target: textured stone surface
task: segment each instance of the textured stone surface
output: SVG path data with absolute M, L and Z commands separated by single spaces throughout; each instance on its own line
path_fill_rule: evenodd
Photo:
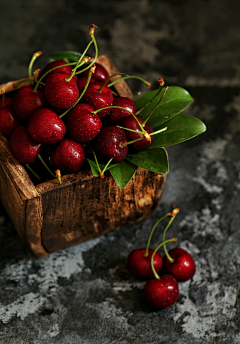
M 1 29 L 0 82 L 26 76 L 27 64 L 33 52 L 40 49 L 45 53 L 38 64 L 43 64 L 50 53 L 65 50 L 82 51 L 88 39 L 88 26 L 92 21 L 100 27 L 96 33 L 100 47 L 100 52 L 108 55 L 121 71 L 140 75 L 151 81 L 162 75 L 169 85 L 176 84 L 187 88 L 196 100 L 187 111 L 206 122 L 209 131 L 199 137 L 183 144 L 169 148 L 170 169 L 161 204 L 147 221 L 41 259 L 33 258 L 21 243 L 4 209 L 0 207 L 0 343 L 21 344 L 52 344 L 56 343 L 73 344 L 86 344 L 171 343 L 240 343 L 239 327 L 240 319 L 239 303 L 240 259 L 240 210 L 239 206 L 240 174 L 240 69 L 239 64 L 240 48 L 239 44 L 240 26 L 239 19 L 240 3 L 234 0 L 160 1 L 155 0 L 127 1 L 92 1 L 85 3 L 75 0 L 61 0 L 54 3 L 45 0 L 19 1 L 10 0 L 1 5 Z M 162 312 L 151 312 L 143 300 L 143 284 L 131 278 L 126 268 L 126 258 L 131 250 L 145 245 L 151 227 L 160 216 L 170 210 L 174 201 L 182 209 L 167 235 L 177 237 L 179 245 L 192 253 L 197 265 L 197 272 L 192 281 L 180 285 L 180 297 L 176 305 Z M 153 247 L 161 240 L 161 225 L 153 237 Z M 131 85 L 134 91 L 144 90 L 143 86 L 134 81 Z

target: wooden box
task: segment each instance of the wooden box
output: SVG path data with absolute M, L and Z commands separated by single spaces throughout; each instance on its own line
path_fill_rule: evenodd
M 11 154 L 7 139 L 0 133 L 0 198 L 22 240 L 29 248 L 35 256 L 40 257 L 107 233 L 117 230 L 124 226 L 140 221 L 149 217 L 160 201 L 165 181 L 165 175 L 161 175 L 139 168 L 134 177 L 124 189 L 120 190 L 108 171 L 103 180 L 92 175 L 90 168 L 76 173 L 66 175 L 62 177 L 62 182 L 61 186 L 56 179 L 34 186 L 25 169 Z M 99 56 L 97 61 L 107 69 L 110 75 L 118 72 L 111 61 L 105 56 Z M 132 93 L 125 82 L 122 81 L 116 84 L 116 91 L 122 96 L 132 97 Z

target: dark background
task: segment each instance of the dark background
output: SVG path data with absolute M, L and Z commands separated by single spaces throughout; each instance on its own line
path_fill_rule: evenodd
M 208 128 L 207 132 L 195 139 L 168 149 L 170 164 L 170 169 L 161 203 L 149 220 L 41 259 L 33 258 L 20 241 L 4 209 L 0 208 L 0 343 L 27 344 L 81 343 L 85 344 L 168 343 L 240 343 L 239 329 L 240 231 L 239 191 L 240 187 L 240 104 L 240 43 L 240 2 L 235 0 L 123 1 L 92 1 L 62 0 L 54 2 L 45 0 L 17 1 L 0 2 L 0 83 L 27 76 L 27 65 L 34 51 L 42 50 L 44 55 L 36 62 L 36 67 L 43 67 L 49 54 L 65 50 L 83 51 L 89 40 L 88 29 L 91 23 L 98 25 L 96 36 L 101 54 L 106 54 L 112 59 L 120 71 L 141 76 L 153 83 L 158 77 L 163 77 L 168 85 L 178 85 L 186 88 L 196 100 L 187 111 L 205 122 Z M 176 236 L 180 246 L 189 250 L 197 263 L 197 272 L 192 281 L 181 284 L 180 297 L 176 305 L 162 312 L 151 312 L 144 301 L 142 291 L 144 284 L 133 280 L 126 269 L 126 258 L 131 250 L 145 245 L 151 227 L 159 217 L 170 210 L 175 200 L 181 211 L 170 230 L 171 236 Z M 129 82 L 133 91 L 145 91 L 144 86 L 136 82 Z M 161 241 L 161 230 L 153 236 L 153 246 Z

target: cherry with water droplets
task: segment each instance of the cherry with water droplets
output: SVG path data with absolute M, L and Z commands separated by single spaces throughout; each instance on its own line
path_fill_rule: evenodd
M 45 96 L 48 101 L 54 108 L 62 110 L 69 108 L 75 104 L 79 96 L 79 91 L 76 83 L 72 78 L 69 82 L 65 80 L 69 77 L 69 74 L 62 72 L 57 72 L 48 77 L 45 86 Z
M 111 109 L 111 111 L 107 116 L 107 121 L 110 125 L 114 125 L 118 124 L 121 119 L 125 117 L 131 116 L 131 115 L 128 111 L 132 112 L 135 116 L 136 112 L 136 106 L 134 101 L 129 98 L 125 97 L 118 97 L 113 99 L 113 106 L 117 106 L 125 108 L 125 109 L 129 111 L 122 110 L 124 109 L 115 108 Z
M 57 68 L 48 73 L 42 80 L 42 81 L 44 84 L 49 77 L 50 76 L 58 72 L 65 72 L 68 74 L 68 78 L 72 73 L 72 66 L 69 66 L 66 61 L 62 60 L 55 60 L 57 61 L 53 61 L 46 65 L 41 71 L 38 77 L 38 80 L 47 72 L 56 67 L 60 66 L 65 65 L 65 66 Z M 77 81 L 77 76 L 75 75 L 74 74 L 73 78 L 76 83 Z
M 100 109 L 105 107 L 112 106 L 113 102 L 113 96 L 111 90 L 106 86 L 104 86 L 100 93 L 100 90 L 102 85 L 103 84 L 95 82 L 97 83 L 90 83 L 84 95 L 84 101 L 90 105 L 96 110 Z M 101 118 L 108 114 L 111 110 L 112 109 L 105 109 L 98 112 L 98 116 Z
M 100 132 L 102 125 L 100 118 L 95 114 L 91 112 L 95 110 L 89 105 L 87 104 L 78 104 L 69 112 L 67 120 L 67 126 L 70 134 L 73 139 L 79 142 L 87 142 L 94 139 Z
M 9 141 L 10 149 L 13 155 L 19 162 L 27 164 L 32 163 L 33 163 L 43 147 L 42 144 L 38 143 L 34 140 L 31 137 L 28 132 L 27 128 L 24 126 L 18 126 L 12 134 Z
M 97 82 L 103 83 L 109 78 L 109 74 L 105 68 L 101 65 L 100 64 L 95 62 L 96 69 L 95 70 L 93 77 Z M 80 75 L 82 75 L 86 77 L 88 77 L 89 71 L 89 69 L 87 70 Z
M 121 147 L 121 144 L 127 142 L 126 136 L 123 130 L 115 126 L 107 126 L 109 127 L 104 127 L 100 133 L 96 138 L 93 143 L 93 148 L 96 154 L 105 161 L 109 161 L 112 157 L 112 163 L 117 163 L 122 161 L 126 158 L 128 150 L 127 146 Z
M 11 135 L 13 132 L 20 124 L 19 120 L 15 113 L 12 105 L 8 105 L 0 107 L 0 132 L 6 135 Z
M 51 110 L 46 108 L 42 108 L 34 112 L 30 118 L 28 122 L 28 130 L 30 135 L 36 142 L 44 144 L 52 144 L 62 140 L 66 133 L 66 126 L 64 122 L 60 119 L 58 115 Z
M 168 251 L 168 253 L 173 260 L 172 264 L 165 255 L 164 260 L 164 265 L 165 271 L 173 276 L 180 282 L 184 282 L 192 278 L 194 275 L 196 271 L 196 266 L 194 261 L 192 257 L 186 250 L 179 248 L 174 248 Z
M 127 265 L 128 269 L 132 275 L 136 278 L 140 280 L 146 280 L 152 278 L 154 278 L 154 274 L 151 265 L 151 260 L 154 250 L 150 249 L 148 249 L 148 256 L 145 256 L 144 254 L 146 250 L 144 249 L 136 249 L 131 252 L 128 257 L 127 261 Z M 161 254 L 157 251 L 155 255 L 154 254 L 153 264 L 156 272 L 159 273 L 162 267 L 163 261 Z
M 77 172 L 83 167 L 85 160 L 85 154 L 83 146 L 79 143 L 69 139 L 64 139 L 58 143 L 56 147 L 54 147 L 50 154 L 50 158 L 54 166 L 59 169 L 68 172 L 72 173 L 73 172 Z
M 151 308 L 155 310 L 162 310 L 167 308 L 171 306 L 176 303 L 179 296 L 179 289 L 177 280 L 173 276 L 169 275 L 165 275 L 158 279 L 150 280 L 145 284 L 144 289 L 144 296 L 146 301 Z
M 15 113 L 20 119 L 24 120 L 28 120 L 32 113 L 37 110 L 46 106 L 46 100 L 44 94 L 41 90 L 36 91 L 38 92 L 33 92 L 33 87 L 29 86 L 25 86 L 18 90 L 15 96 L 13 104 Z

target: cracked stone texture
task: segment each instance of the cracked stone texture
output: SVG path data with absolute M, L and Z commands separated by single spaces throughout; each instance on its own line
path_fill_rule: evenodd
M 54 3 L 46 0 L 18 1 L 11 0 L 0 4 L 1 22 L 0 82 L 27 76 L 27 64 L 34 51 L 41 50 L 45 53 L 37 63 L 37 67 L 42 67 L 51 53 L 66 50 L 82 51 L 88 41 L 88 26 L 93 22 L 99 26 L 96 33 L 101 53 L 107 54 L 121 71 L 131 74 L 140 75 L 152 81 L 160 76 L 165 78 L 168 84 L 186 87 L 196 100 L 188 109 L 187 113 L 194 115 L 207 123 L 208 131 L 199 137 L 185 143 L 168 148 L 170 169 L 161 203 L 151 217 L 145 221 L 41 259 L 33 258 L 21 242 L 1 204 L 0 206 L 0 343 L 19 344 L 78 344 L 179 343 L 217 343 L 221 344 L 240 343 L 239 325 L 240 321 L 239 299 L 240 263 L 240 210 L 239 206 L 240 174 L 240 47 L 239 43 L 240 29 L 239 15 L 240 2 L 234 0 L 160 1 L 155 0 L 109 1 L 94 1 L 60 0 Z M 197 271 L 192 281 L 181 284 L 179 301 L 172 307 L 162 312 L 152 312 L 144 302 L 143 293 L 144 283 L 136 281 L 130 276 L 126 268 L 126 258 L 131 250 L 145 245 L 151 227 L 160 216 L 169 211 L 174 200 L 181 210 L 167 235 L 177 237 L 180 246 L 190 251 L 196 261 Z M 162 225 L 153 237 L 153 247 L 161 240 Z M 134 92 L 146 90 L 136 81 L 129 83 Z

